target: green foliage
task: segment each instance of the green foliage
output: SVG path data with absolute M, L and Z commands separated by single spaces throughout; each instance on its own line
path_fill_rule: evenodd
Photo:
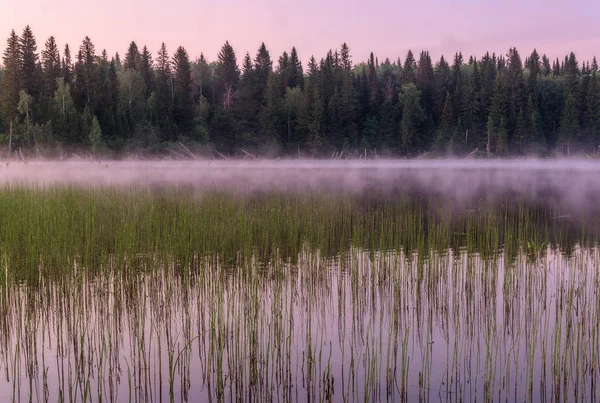
M 92 119 L 89 135 L 88 137 L 91 150 L 94 154 L 98 153 L 102 148 L 102 132 L 98 120 L 95 115 Z
M 390 155 L 411 155 L 433 150 L 440 154 L 449 152 L 459 155 L 487 148 L 491 154 L 544 154 L 558 149 L 565 153 L 597 151 L 600 140 L 600 81 L 597 61 L 579 63 L 574 53 L 553 61 L 535 50 L 523 61 L 515 48 L 509 49 L 506 55 L 484 54 L 480 60 L 457 51 L 450 64 L 443 56 L 435 64 L 427 51 L 419 52 L 418 61 L 410 50 L 402 61 L 378 60 L 374 53 L 364 62 L 353 63 L 350 47 L 344 42 L 338 50 L 330 50 L 320 60 L 311 55 L 306 66 L 306 74 L 295 46 L 274 59 L 263 42 L 253 58 L 247 52 L 239 68 L 234 48 L 227 41 L 212 63 L 202 54 L 192 62 L 186 50 L 180 46 L 171 58 L 163 42 L 154 61 L 149 49 L 130 42 L 122 63 L 117 53 L 111 60 L 104 50 L 98 56 L 91 38 L 85 37 L 78 49 L 73 63 L 69 46 L 60 54 L 54 37 L 48 37 L 38 58 L 35 36 L 28 26 L 19 38 L 12 30 L 4 51 L 0 98 L 0 127 L 6 133 L 11 121 L 17 126 L 23 147 L 33 147 L 37 141 L 30 134 L 34 127 L 51 127 L 52 141 L 58 147 L 89 147 L 89 129 L 94 115 L 98 120 L 106 147 L 111 150 L 132 149 L 136 144 L 159 151 L 171 142 L 187 139 L 201 143 L 212 142 L 219 151 L 234 154 L 250 148 L 258 153 L 327 156 L 335 152 L 364 153 L 364 148 Z M 21 89 L 31 98 L 19 108 Z
M 420 131 L 424 118 L 424 113 L 420 103 L 420 92 L 414 83 L 410 83 L 402 86 L 402 90 L 399 96 L 402 104 L 402 119 L 400 124 L 401 144 L 403 150 L 408 153 L 414 152 L 419 145 L 420 139 Z

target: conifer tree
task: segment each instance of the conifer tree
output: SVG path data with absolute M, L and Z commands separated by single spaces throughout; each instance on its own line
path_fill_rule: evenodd
M 82 106 L 87 106 L 93 109 L 95 100 L 94 98 L 96 94 L 98 84 L 97 79 L 97 72 L 98 66 L 96 62 L 95 47 L 90 38 L 86 36 L 80 46 L 76 68 L 75 90 L 81 97 Z
M 68 44 L 66 44 L 63 55 L 62 64 L 62 76 L 65 83 L 71 85 L 73 77 L 73 68 L 70 50 Z
M 180 129 L 188 130 L 191 129 L 194 112 L 194 105 L 192 95 L 191 68 L 189 57 L 187 52 L 181 45 L 177 50 L 173 58 L 174 74 L 174 118 Z
M 402 86 L 402 90 L 399 97 L 402 104 L 402 119 L 400 123 L 401 143 L 402 149 L 408 153 L 412 153 L 415 147 L 418 147 L 420 142 L 419 136 L 422 123 L 424 118 L 424 114 L 420 102 L 420 92 L 414 83 L 410 83 Z
M 448 92 L 445 96 L 445 100 L 444 105 L 442 109 L 439 126 L 437 130 L 437 134 L 434 143 L 434 149 L 441 152 L 445 150 L 455 126 L 455 119 L 452 110 L 452 95 Z
M 254 93 L 257 101 L 261 106 L 264 101 L 264 97 L 269 75 L 272 71 L 272 62 L 268 51 L 263 41 L 254 60 L 255 81 L 254 82 Z
M 218 55 L 217 71 L 216 72 L 220 93 L 220 97 L 221 103 L 224 109 L 232 107 L 234 103 L 235 93 L 240 74 L 236 59 L 235 53 L 232 47 L 227 40 Z
M 36 40 L 28 24 L 24 29 L 24 30 L 20 39 L 20 44 L 19 48 L 20 54 L 21 70 L 22 88 L 29 94 L 36 98 L 40 91 L 40 89 L 38 80 L 39 76 L 36 70 L 37 70 L 38 58 Z
M 265 102 L 260 111 L 261 135 L 262 143 L 270 147 L 272 152 L 276 146 L 282 145 L 282 136 L 284 132 L 285 123 L 284 112 L 284 106 L 278 79 L 275 73 L 271 71 L 268 78 L 268 84 L 265 90 L 264 98 Z
M 3 57 L 4 72 L 0 94 L 0 105 L 2 109 L 2 114 L 6 122 L 12 122 L 16 116 L 19 99 L 19 95 L 21 78 L 21 73 L 19 43 L 19 39 L 13 29 L 7 41 L 7 46 L 4 52 Z
M 151 104 L 155 121 L 161 129 L 161 135 L 163 140 L 171 140 L 175 134 L 172 126 L 172 116 L 174 95 L 173 80 L 171 66 L 171 61 L 169 57 L 166 45 L 162 43 L 155 62 L 156 67 L 155 98 Z
M 61 73 L 60 57 L 57 45 L 53 36 L 50 36 L 45 44 L 45 49 L 41 52 L 42 56 L 42 63 L 44 75 L 44 93 L 52 97 L 56 89 L 57 84 L 56 80 L 60 77 Z
M 578 112 L 576 108 L 576 102 L 575 95 L 571 94 L 567 94 L 560 124 L 560 143 L 567 155 L 570 155 L 572 143 L 577 137 L 579 130 L 579 121 Z
M 403 67 L 401 78 L 401 82 L 402 86 L 409 83 L 416 83 L 416 73 L 417 67 L 415 59 L 412 50 L 408 50 Z
M 600 145 L 600 73 L 596 70 L 595 72 L 592 65 L 592 72 L 587 95 L 587 110 L 589 118 L 589 126 L 591 130 L 592 143 L 594 148 L 598 148 Z
M 352 64 L 349 46 L 344 42 L 341 46 L 340 56 L 341 60 L 341 66 L 343 70 L 348 72 L 352 70 Z
M 129 46 L 127 51 L 125 55 L 125 58 L 123 63 L 123 67 L 125 70 L 130 69 L 138 70 L 141 68 L 140 63 L 141 62 L 140 58 L 140 54 L 136 42 L 132 41 Z

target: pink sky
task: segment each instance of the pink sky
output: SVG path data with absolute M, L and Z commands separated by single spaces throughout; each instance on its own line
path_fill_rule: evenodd
M 592 0 L 576 0 L 569 2 L 562 0 L 413 0 L 409 1 L 307 0 L 303 1 L 257 0 L 250 2 L 238 0 L 106 0 L 83 3 L 70 0 L 5 1 L 0 10 L 0 37 L 7 38 L 12 28 L 19 34 L 28 23 L 37 37 L 39 51 L 48 36 L 54 35 L 61 48 L 68 42 L 72 49 L 77 48 L 85 35 L 91 36 L 99 54 L 104 47 L 111 55 L 118 51 L 123 56 L 130 41 L 135 40 L 140 47 L 146 44 L 154 56 L 161 42 L 165 41 L 171 55 L 177 46 L 183 45 L 194 59 L 202 51 L 209 60 L 214 60 L 224 41 L 229 40 L 236 50 L 239 63 L 247 50 L 253 57 L 261 42 L 265 42 L 274 60 L 285 50 L 295 45 L 304 64 L 313 53 L 318 60 L 331 48 L 336 48 L 344 41 L 348 43 L 355 63 L 366 60 L 371 50 L 381 59 L 404 57 L 409 47 L 416 53 L 425 49 L 430 51 L 436 61 L 441 54 L 451 56 L 459 49 L 466 56 L 473 54 L 479 57 L 487 50 L 505 54 L 509 47 L 516 46 L 524 59 L 534 47 L 551 58 L 562 57 L 570 51 L 576 52 L 579 60 L 590 60 L 595 55 L 600 55 L 600 2 Z M 1 50 L 6 42 L 2 39 Z

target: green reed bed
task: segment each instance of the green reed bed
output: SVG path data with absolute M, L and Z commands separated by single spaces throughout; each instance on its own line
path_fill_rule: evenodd
M 158 259 L 164 262 L 172 262 L 180 269 L 196 265 L 199 256 L 218 256 L 219 262 L 226 266 L 242 266 L 253 256 L 265 263 L 277 257 L 294 263 L 304 243 L 332 258 L 354 246 L 372 250 L 402 250 L 406 253 L 416 251 L 422 258 L 431 249 L 440 250 L 466 248 L 467 252 L 491 256 L 502 249 L 512 258 L 524 247 L 532 256 L 549 245 L 558 245 L 568 251 L 577 243 L 594 244 L 598 236 L 598 214 L 565 215 L 560 206 L 542 206 L 517 200 L 478 201 L 452 204 L 438 196 L 385 195 L 378 197 L 350 194 L 325 195 L 311 194 L 258 193 L 247 195 L 186 189 L 134 188 L 85 189 L 72 187 L 33 188 L 22 186 L 0 188 L 0 256 L 5 270 L 0 270 L 0 278 L 11 277 L 17 280 L 38 281 L 40 275 L 56 275 L 73 270 L 74 263 L 89 270 L 99 270 L 109 264 L 124 270 L 138 270 L 143 259 Z

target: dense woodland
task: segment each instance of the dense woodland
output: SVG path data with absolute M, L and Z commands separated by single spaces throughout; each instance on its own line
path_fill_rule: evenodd
M 156 53 L 131 41 L 123 57 L 97 51 L 87 36 L 78 47 L 60 49 L 52 36 L 40 48 L 29 25 L 18 36 L 13 30 L 7 40 L 0 77 L 0 143 L 3 147 L 48 156 L 76 149 L 115 155 L 132 152 L 163 153 L 180 142 L 196 149 L 213 150 L 225 156 L 246 152 L 269 156 L 329 156 L 338 152 L 377 155 L 455 155 L 476 154 L 484 156 L 596 154 L 600 144 L 600 75 L 596 60 L 580 63 L 572 52 L 562 60 L 551 60 L 534 50 L 524 59 L 514 47 L 504 55 L 486 54 L 479 59 L 456 53 L 452 61 L 441 57 L 435 64 L 426 50 L 415 56 L 410 50 L 404 58 L 379 60 L 372 54 L 366 63 L 354 64 L 346 44 L 318 59 L 310 57 L 304 67 L 295 48 L 274 58 L 263 43 L 254 56 L 246 53 L 239 62 L 232 46 L 226 41 L 213 63 L 202 54 L 193 61 L 183 47 L 178 47 L 171 56 L 164 43 Z

